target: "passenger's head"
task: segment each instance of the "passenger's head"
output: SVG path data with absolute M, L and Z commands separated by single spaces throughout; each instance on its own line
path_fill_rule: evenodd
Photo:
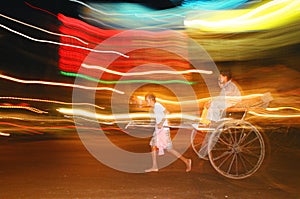
M 232 75 L 230 70 L 224 70 L 220 71 L 220 73 L 218 81 L 220 82 L 218 82 L 220 87 L 222 88 L 226 83 L 232 79 Z
M 156 96 L 154 94 L 150 93 L 148 93 L 147 95 L 146 93 L 145 99 L 148 105 L 152 106 L 156 101 Z
M 221 76 L 226 77 L 227 81 L 231 80 L 232 79 L 232 75 L 230 70 L 221 70 L 220 73 Z

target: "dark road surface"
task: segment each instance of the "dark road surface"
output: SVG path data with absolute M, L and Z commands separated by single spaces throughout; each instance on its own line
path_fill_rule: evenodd
M 269 139 L 271 150 L 268 158 L 260 171 L 249 178 L 242 180 L 234 180 L 223 177 L 214 170 L 208 161 L 200 160 L 192 150 L 188 149 L 185 155 L 192 158 L 193 162 L 191 173 L 186 173 L 181 161 L 177 161 L 155 173 L 139 174 L 120 172 L 103 165 L 88 152 L 78 137 L 75 131 L 63 135 L 55 134 L 37 136 L 13 136 L 9 138 L 1 138 L 0 151 L 0 185 L 1 189 L 0 198 L 202 198 L 206 199 L 235 198 L 249 199 L 256 198 L 300 198 L 299 181 L 300 175 L 299 166 L 300 150 L 298 130 L 293 128 L 289 133 L 275 134 L 270 134 Z M 133 145 L 129 139 L 126 145 Z

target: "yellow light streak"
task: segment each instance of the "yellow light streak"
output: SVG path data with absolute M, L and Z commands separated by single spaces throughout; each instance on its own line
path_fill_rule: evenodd
M 261 117 L 276 118 L 296 118 L 300 117 L 300 114 L 274 114 L 262 113 L 258 113 L 254 111 L 248 111 L 248 113 L 253 115 Z
M 193 69 L 182 71 L 175 71 L 159 70 L 140 72 L 131 72 L 125 73 L 112 70 L 100 66 L 92 65 L 84 64 L 84 62 L 81 66 L 88 69 L 94 69 L 103 71 L 109 73 L 121 76 L 138 76 L 156 74 L 174 74 L 176 75 L 194 73 L 211 74 L 214 72 L 206 70 L 201 70 Z
M 197 102 L 205 102 L 212 99 L 211 97 L 206 97 L 208 98 L 204 98 L 193 100 L 177 101 L 165 100 L 167 99 L 156 98 L 156 100 L 162 103 L 167 104 L 181 105 L 184 104 L 191 104 Z M 247 95 L 235 97 L 230 96 L 225 98 L 229 100 L 239 99 L 244 100 L 249 99 L 253 99 L 258 97 L 262 97 L 266 95 L 267 94 L 251 94 Z M 143 96 L 137 96 L 138 99 L 142 101 L 146 100 L 145 99 L 145 97 Z
M 124 94 L 124 92 L 120 91 L 119 90 L 107 87 L 90 87 L 79 85 L 65 83 L 55 82 L 44 81 L 34 80 L 24 80 L 8 76 L 1 74 L 0 73 L 0 78 L 20 83 L 29 84 L 37 84 L 53 86 L 59 86 L 66 87 L 77 88 L 89 90 L 105 90 L 115 92 L 120 94 Z
M 97 119 L 107 121 L 125 120 L 132 119 L 139 119 L 150 118 L 151 116 L 151 114 L 147 113 L 136 113 L 116 114 L 101 114 L 84 110 L 82 109 L 60 108 L 58 108 L 57 111 L 63 114 L 70 115 L 81 116 L 85 116 L 85 117 Z M 186 114 L 178 113 L 174 113 L 167 115 L 168 120 L 169 119 L 181 119 L 194 120 L 192 121 L 201 119 L 200 118 L 196 116 Z
M 184 23 L 187 27 L 200 29 L 204 31 L 227 32 L 249 31 L 254 30 L 260 30 L 273 28 L 278 27 L 290 21 L 299 19 L 300 0 L 274 0 L 251 10 L 250 9 L 218 11 L 210 12 L 214 14 L 206 19 L 187 19 Z
M 300 109 L 295 107 L 277 107 L 275 108 L 266 108 L 267 111 L 272 111 L 287 110 L 287 109 L 292 110 L 299 111 L 300 113 Z

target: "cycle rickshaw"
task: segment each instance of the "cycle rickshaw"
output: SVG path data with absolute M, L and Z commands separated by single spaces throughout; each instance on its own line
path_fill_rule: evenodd
M 246 118 L 248 111 L 254 108 L 262 108 L 267 107 L 272 98 L 269 92 L 258 97 L 260 98 L 254 103 L 250 99 L 250 103 L 241 102 L 241 104 L 228 108 L 224 112 L 224 117 L 218 122 L 212 126 L 207 127 L 205 126 L 202 127 L 194 124 L 188 124 L 177 126 L 169 126 L 172 128 L 183 128 L 192 129 L 191 136 L 191 145 L 194 151 L 200 158 L 209 160 L 214 169 L 220 174 L 228 178 L 235 179 L 243 179 L 255 174 L 261 166 L 265 158 L 266 150 L 266 144 L 263 136 L 258 127 L 250 123 Z M 151 127 L 151 125 L 139 124 L 135 122 L 132 122 L 127 125 L 126 129 L 130 126 Z

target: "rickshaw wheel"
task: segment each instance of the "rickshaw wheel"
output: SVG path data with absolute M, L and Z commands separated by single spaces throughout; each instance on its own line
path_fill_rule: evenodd
M 193 130 L 191 134 L 191 144 L 194 151 L 198 156 L 199 157 L 203 159 L 208 160 L 208 155 L 207 151 L 208 143 L 208 139 L 206 137 L 206 132 L 202 131 L 198 131 L 194 129 Z M 207 139 L 207 142 L 204 141 Z
M 233 179 L 243 179 L 248 177 L 255 173 L 259 169 L 262 164 L 265 157 L 265 145 L 264 140 L 257 128 L 248 122 L 241 120 L 237 120 L 233 119 L 222 123 L 218 126 L 212 134 L 209 139 L 208 148 L 208 153 L 209 159 L 211 164 L 217 172 L 226 177 Z

